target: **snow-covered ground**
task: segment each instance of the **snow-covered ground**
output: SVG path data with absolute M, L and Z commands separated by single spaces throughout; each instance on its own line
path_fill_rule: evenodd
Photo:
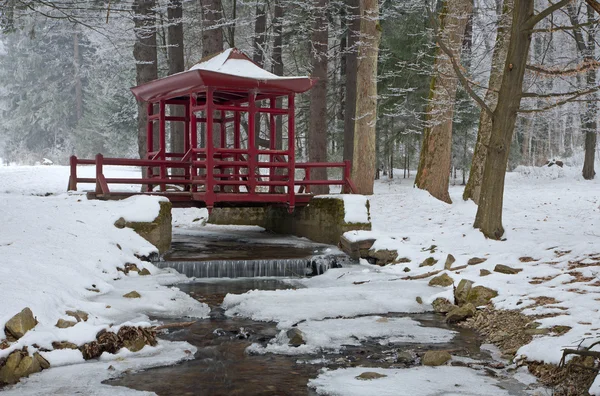
M 527 314 L 555 314 L 539 321 L 542 327 L 570 326 L 571 330 L 559 336 L 536 336 L 531 343 L 522 347 L 517 354 L 519 358 L 558 364 L 564 348 L 588 344 L 600 338 L 600 248 L 598 244 L 600 236 L 600 184 L 596 181 L 582 181 L 578 169 L 554 168 L 521 168 L 507 175 L 504 217 L 505 241 L 486 240 L 472 225 L 477 208 L 474 203 L 462 201 L 462 186 L 454 186 L 449 190 L 454 203 L 450 205 L 433 199 L 429 194 L 413 187 L 413 181 L 399 178 L 377 182 L 375 194 L 370 198 L 373 231 L 349 233 L 348 237 L 356 236 L 377 238 L 374 248 L 398 250 L 398 257 L 410 259 L 409 263 L 378 267 L 365 264 L 361 268 L 331 270 L 323 276 L 301 281 L 308 289 L 277 291 L 254 291 L 241 296 L 227 296 L 224 303 L 228 313 L 277 322 L 282 333 L 265 348 L 253 345 L 253 352 L 292 353 L 283 334 L 294 324 L 308 329 L 307 342 L 301 350 L 317 351 L 370 336 L 361 331 L 347 331 L 354 316 L 390 312 L 421 312 L 431 310 L 431 302 L 437 297 L 452 298 L 452 287 L 440 288 L 427 286 L 429 278 L 417 280 L 401 280 L 407 276 L 414 276 L 443 269 L 447 255 L 451 254 L 457 259 L 453 266 L 459 270 L 447 271 L 457 284 L 463 278 L 500 292 L 493 302 L 499 309 L 518 309 Z M 357 384 L 354 370 L 323 373 L 313 384 L 319 392 L 338 394 L 355 394 L 347 390 L 350 384 Z M 407 377 L 416 378 L 428 368 L 396 372 L 382 380 L 367 381 L 372 384 L 381 381 L 382 388 L 398 389 Z M 369 321 L 366 333 L 384 340 L 395 335 L 391 331 L 383 338 L 375 321 Z M 517 275 L 501 274 L 493 271 L 498 263 L 523 270 Z M 546 305 L 535 304 L 538 297 L 549 297 L 557 301 Z M 439 260 L 432 266 L 418 267 L 428 256 Z M 468 260 L 475 257 L 487 259 L 482 264 L 466 266 Z M 457 390 L 461 394 L 483 394 L 473 389 Z M 327 335 L 328 340 L 314 336 L 315 330 Z M 600 380 L 591 392 L 600 395 Z M 481 268 L 490 271 L 492 275 L 480 276 Z M 436 371 L 442 377 L 451 370 Z M 339 318 L 328 323 L 324 318 Z M 419 296 L 423 304 L 415 302 Z M 339 321 L 347 321 L 346 327 Z
M 82 194 L 66 194 L 68 168 L 51 166 L 40 167 L 0 167 L 0 339 L 5 338 L 3 330 L 6 322 L 25 307 L 29 307 L 40 323 L 7 349 L 0 350 L 0 358 L 27 345 L 31 354 L 39 349 L 52 349 L 52 341 L 68 341 L 79 345 L 93 340 L 101 329 L 116 330 L 124 324 L 139 326 L 153 324 L 149 316 L 172 317 L 204 317 L 210 312 L 208 308 L 177 289 L 164 286 L 188 280 L 172 270 L 161 270 L 137 258 L 155 251 L 154 247 L 130 229 L 118 229 L 113 224 L 120 216 L 131 221 L 151 221 L 158 215 L 159 197 L 134 197 L 120 202 L 88 201 Z M 195 349 L 191 344 L 160 342 L 157 347 L 147 346 L 139 355 L 123 352 L 116 356 L 104 354 L 99 362 L 71 365 L 84 362 L 81 353 L 76 350 L 42 352 L 53 368 L 25 380 L 12 391 L 16 394 L 36 393 L 40 383 L 48 383 L 56 387 L 55 394 L 72 394 L 86 386 L 69 378 L 82 373 L 99 372 L 85 379 L 86 384 L 98 388 L 101 380 L 125 370 L 172 363 L 192 357 Z M 81 310 L 89 314 L 88 320 L 66 329 L 54 327 L 59 319 L 72 320 L 64 311 Z M 126 275 L 116 269 L 126 263 L 133 263 L 152 272 L 150 276 L 140 276 L 133 271 Z M 141 298 L 124 298 L 123 294 L 136 290 Z M 52 388 L 45 387 L 44 394 L 49 394 Z M 115 370 L 106 371 L 111 364 Z
M 339 349 L 373 336 L 383 343 L 404 342 L 407 337 L 421 336 L 416 342 L 431 343 L 447 341 L 454 333 L 421 328 L 418 323 L 406 318 L 382 318 L 388 312 L 416 313 L 429 311 L 435 297 L 452 298 L 452 287 L 428 287 L 429 279 L 407 280 L 401 278 L 443 269 L 448 253 L 456 258 L 453 268 L 465 266 L 471 257 L 486 258 L 484 263 L 446 272 L 457 282 L 465 278 L 500 292 L 493 302 L 497 308 L 522 310 L 528 314 L 558 314 L 540 320 L 542 328 L 568 324 L 572 329 L 559 336 L 538 336 L 517 352 L 528 359 L 558 363 L 562 348 L 592 341 L 600 336 L 599 294 L 600 288 L 600 230 L 600 183 L 580 179 L 578 169 L 554 168 L 523 168 L 507 175 L 504 217 L 506 241 L 490 241 L 471 227 L 477 206 L 461 199 L 462 187 L 454 186 L 449 190 L 454 204 L 445 204 L 412 187 L 412 180 L 399 178 L 376 182 L 376 193 L 370 198 L 373 229 L 368 235 L 377 239 L 374 247 L 393 249 L 411 262 L 383 267 L 365 265 L 331 270 L 321 276 L 298 281 L 307 288 L 276 291 L 254 291 L 241 295 L 228 295 L 223 303 L 229 314 L 277 322 L 280 334 L 265 347 L 253 345 L 250 350 L 259 353 L 312 353 L 318 357 L 319 351 Z M 182 280 L 180 275 L 159 270 L 134 258 L 133 252 L 147 252 L 152 247 L 132 232 L 111 226 L 118 217 L 130 214 L 137 201 L 110 202 L 86 201 L 83 196 L 64 194 L 69 169 L 53 166 L 48 167 L 0 167 L 0 209 L 2 213 L 0 235 L 0 301 L 10 301 L 0 306 L 0 325 L 25 306 L 30 306 L 40 321 L 29 341 L 44 342 L 66 336 L 53 327 L 58 318 L 65 318 L 63 309 L 81 309 L 91 312 L 93 319 L 70 330 L 83 340 L 104 327 L 124 321 L 149 322 L 148 314 L 172 312 L 176 315 L 203 316 L 207 307 L 164 285 Z M 447 394 L 508 394 L 497 386 L 499 381 L 456 366 L 435 368 L 419 367 L 408 369 L 343 369 L 324 372 L 309 384 L 321 394 L 390 394 Z M 64 376 L 53 368 L 24 381 L 14 392 L 36 389 L 45 380 Z M 115 269 L 129 261 L 151 270 L 152 277 L 125 276 Z M 305 332 L 306 344 L 300 348 L 288 348 L 285 332 L 294 326 Z M 157 364 L 184 358 L 182 348 L 159 344 L 167 357 L 155 360 Z M 174 213 L 175 224 L 185 228 L 186 218 L 201 218 L 203 214 L 178 211 Z M 492 272 L 497 263 L 523 269 L 518 275 L 508 275 Z M 387 377 L 362 382 L 354 377 L 365 371 L 375 371 Z M 119 297 L 134 288 L 143 298 L 135 302 Z M 439 260 L 432 267 L 418 267 L 428 256 Z M 135 355 L 124 358 L 133 367 L 144 367 Z M 547 297 L 547 305 L 536 304 L 537 297 Z M 81 366 L 91 370 L 93 364 L 111 365 L 102 361 Z M 493 274 L 480 277 L 480 269 L 488 269 Z M 142 203 L 150 207 L 157 202 L 151 199 Z M 593 391 L 600 396 L 600 379 Z M 101 293 L 87 291 L 93 284 Z M 44 198 L 45 193 L 62 193 Z

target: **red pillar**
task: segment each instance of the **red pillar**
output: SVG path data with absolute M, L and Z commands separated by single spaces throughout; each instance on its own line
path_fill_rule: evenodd
M 152 102 L 148 102 L 147 105 L 147 149 L 145 159 L 150 159 L 150 153 L 153 152 L 153 148 L 154 144 L 153 139 L 153 125 L 154 121 L 150 118 L 154 113 L 154 105 Z M 149 166 L 147 169 L 147 178 L 153 178 L 153 169 Z M 146 184 L 145 187 L 146 192 L 152 191 L 153 186 Z
M 185 106 L 184 119 L 185 117 L 184 126 L 184 147 L 182 161 L 185 161 L 185 157 L 186 157 L 190 148 L 190 102 L 189 100 L 185 102 Z M 190 181 L 190 175 L 191 170 L 189 166 L 184 169 L 184 181 Z M 189 190 L 190 186 L 186 184 L 185 190 Z M 191 159 L 189 157 L 188 161 Z
M 165 152 L 166 154 L 166 121 L 165 117 L 166 107 L 164 100 L 160 100 L 159 103 L 159 152 L 157 158 L 161 160 L 166 160 Z M 166 179 L 166 167 L 164 164 L 160 164 L 159 171 L 160 179 Z M 160 186 L 161 191 L 166 191 L 166 186 L 163 182 Z
M 277 146 L 276 137 L 276 117 L 274 113 L 270 113 L 270 149 L 275 150 Z M 270 165 L 269 170 L 269 181 L 273 181 L 275 177 L 276 173 L 276 168 Z M 270 97 L 269 99 L 270 109 L 276 109 L 276 97 Z M 269 162 L 273 163 L 275 158 L 274 154 L 269 154 Z M 269 191 L 270 193 L 274 193 L 276 190 L 275 186 L 270 186 Z
M 241 149 L 241 140 L 240 131 L 241 117 L 240 112 L 236 110 L 234 113 L 234 149 Z M 236 165 L 233 170 L 234 174 L 234 180 L 241 180 L 239 176 L 240 174 L 240 167 Z M 239 161 L 242 157 L 240 153 L 235 153 L 234 158 L 233 156 L 234 161 Z M 236 184 L 234 187 L 234 191 L 238 193 L 240 192 L 240 186 Z
M 195 113 L 195 107 L 197 106 L 197 102 L 196 93 L 191 93 L 190 98 L 190 148 L 192 152 L 190 159 L 191 163 L 191 180 L 193 181 L 197 180 L 198 173 L 197 168 L 194 164 L 198 157 L 195 151 L 198 147 L 197 136 L 197 117 Z M 192 185 L 191 191 L 196 193 L 197 189 L 197 185 Z
M 207 208 L 210 212 L 213 208 L 215 199 L 214 186 L 214 177 L 213 164 L 214 160 L 213 155 L 214 151 L 213 136 L 213 96 L 214 88 L 208 87 L 206 94 L 206 191 L 205 200 Z
M 256 104 L 255 100 L 256 92 L 253 91 L 249 92 L 248 115 L 248 176 L 249 194 L 255 194 L 256 186 L 256 170 L 255 168 L 257 152 L 255 142 L 255 127 Z
M 289 160 L 288 169 L 288 189 L 289 199 L 288 201 L 289 207 L 288 211 L 293 212 L 295 205 L 295 193 L 294 189 L 295 173 L 295 97 L 293 93 L 288 95 L 288 162 Z

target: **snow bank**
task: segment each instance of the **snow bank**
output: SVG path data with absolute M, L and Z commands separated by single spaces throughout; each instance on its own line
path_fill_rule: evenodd
M 468 368 L 462 367 L 430 367 L 420 366 L 408 369 L 385 369 L 366 367 L 356 367 L 322 372 L 317 378 L 309 382 L 309 387 L 314 388 L 319 395 L 342 396 L 386 396 L 426 396 L 437 395 L 452 396 L 456 395 L 489 396 L 500 396 L 509 395 L 509 392 L 498 387 L 498 381 Z M 360 380 L 356 377 L 365 372 L 375 372 L 386 376 L 385 377 L 369 380 Z
M 55 192 L 61 177 L 63 189 L 66 184 L 63 167 L 1 167 L 0 172 L 0 187 L 10 187 L 11 193 L 0 193 L 0 212 L 3 216 L 0 231 L 0 302 L 0 339 L 4 338 L 3 330 L 6 322 L 25 307 L 29 307 L 39 322 L 36 327 L 8 348 L 0 351 L 0 359 L 27 344 L 30 354 L 37 350 L 32 344 L 52 350 L 52 341 L 68 341 L 79 344 L 93 340 L 100 329 L 117 329 L 120 324 L 150 325 L 150 316 L 167 317 L 205 317 L 209 311 L 208 306 L 198 302 L 177 289 L 164 286 L 188 280 L 172 270 L 160 270 L 148 262 L 141 262 L 135 255 L 148 255 L 157 249 L 131 230 L 115 228 L 114 222 L 121 217 L 133 221 L 146 221 L 154 219 L 158 215 L 160 198 L 142 196 L 120 201 L 89 201 L 81 195 L 64 193 L 54 196 L 34 196 L 30 191 Z M 89 313 L 89 320 L 61 330 L 55 327 L 58 319 L 74 320 L 65 314 L 65 310 L 81 310 Z M 81 361 L 81 353 L 61 352 L 51 358 L 62 364 L 73 364 Z M 140 276 L 133 271 L 126 275 L 116 269 L 126 263 L 135 263 L 140 270 L 147 267 L 152 276 Z M 136 300 L 121 297 L 134 289 L 142 296 Z
M 309 288 L 269 291 L 256 290 L 240 295 L 228 294 L 224 300 L 223 305 L 228 315 L 239 315 L 259 321 L 275 321 L 282 330 L 302 320 L 320 320 L 333 317 L 352 317 L 369 314 L 382 314 L 390 312 L 409 313 L 418 313 L 432 311 L 431 305 L 427 303 L 433 300 L 433 296 L 439 293 L 440 289 L 429 287 L 426 283 L 397 280 L 391 281 L 389 275 L 377 280 L 377 273 L 364 272 L 362 267 L 355 268 L 331 269 L 326 274 L 307 281 L 300 281 Z M 335 276 L 344 276 L 344 281 L 336 282 Z M 416 300 L 420 296 L 426 303 L 420 305 Z
M 389 318 L 378 316 L 367 316 L 348 319 L 327 319 L 320 321 L 308 321 L 300 323 L 296 326 L 304 335 L 303 339 L 307 343 L 297 347 L 289 346 L 286 331 L 281 331 L 265 348 L 255 343 L 248 350 L 255 353 L 277 353 L 290 355 L 303 354 L 314 354 L 323 351 L 339 352 L 346 345 L 358 345 L 370 338 L 376 338 L 380 344 L 384 345 L 404 343 L 425 343 L 430 344 L 451 342 L 456 333 L 449 330 L 431 327 L 424 327 L 418 322 L 409 318 Z
M 155 347 L 147 346 L 137 353 L 132 353 L 124 349 L 113 355 L 105 353 L 96 361 L 91 361 L 85 364 L 63 365 L 68 359 L 60 360 L 58 352 L 67 356 L 67 351 L 55 351 L 45 355 L 52 364 L 58 363 L 59 366 L 24 379 L 18 384 L 3 391 L 3 396 L 44 396 L 49 394 L 64 395 L 83 394 L 93 396 L 103 396 L 109 394 L 113 396 L 146 395 L 155 395 L 151 392 L 143 392 L 123 387 L 117 387 L 100 383 L 111 378 L 117 377 L 126 371 L 131 372 L 159 366 L 171 365 L 183 360 L 193 359 L 196 348 L 187 342 L 172 342 L 163 340 Z

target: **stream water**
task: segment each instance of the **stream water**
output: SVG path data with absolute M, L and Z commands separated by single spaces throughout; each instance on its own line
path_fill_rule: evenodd
M 237 279 L 208 279 L 188 284 L 177 285 L 180 289 L 211 307 L 210 317 L 199 321 L 187 328 L 174 330 L 160 337 L 167 339 L 187 341 L 198 348 L 195 359 L 173 366 L 151 369 L 141 372 L 128 374 L 107 383 L 167 395 L 315 395 L 307 386 L 308 379 L 315 378 L 323 366 L 332 369 L 351 366 L 404 368 L 415 364 L 403 357 L 407 351 L 413 354 L 433 349 L 449 350 L 455 356 L 462 356 L 490 363 L 490 367 L 498 368 L 499 363 L 493 361 L 489 353 L 480 349 L 480 339 L 473 331 L 453 327 L 458 333 L 451 342 L 444 344 L 405 344 L 381 345 L 374 340 L 366 342 L 359 346 L 348 346 L 340 353 L 325 353 L 318 355 L 302 355 L 290 356 L 270 354 L 260 355 L 248 354 L 245 349 L 253 343 L 267 344 L 278 332 L 274 323 L 253 321 L 245 318 L 226 316 L 220 304 L 227 293 L 241 294 L 253 289 L 268 290 L 291 288 L 289 284 L 277 278 L 253 278 L 241 277 Z M 271 235 L 257 234 L 240 242 L 235 235 L 204 235 L 177 235 L 174 245 L 174 252 L 165 257 L 167 265 L 169 261 L 193 266 L 211 259 L 215 261 L 240 261 L 304 259 L 314 254 L 322 255 L 331 252 L 335 256 L 337 252 L 329 247 L 295 239 L 278 239 Z M 389 317 L 408 316 L 426 326 L 448 328 L 442 318 L 434 314 L 404 315 L 389 314 Z M 518 384 L 508 381 L 503 385 L 514 395 L 525 394 Z M 212 252 L 203 249 L 208 245 L 213 245 Z M 263 250 L 260 240 L 268 246 Z M 244 268 L 232 265 L 232 270 Z

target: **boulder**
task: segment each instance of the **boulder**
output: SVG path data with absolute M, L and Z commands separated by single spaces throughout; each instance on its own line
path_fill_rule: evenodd
M 491 272 L 490 271 L 485 269 L 481 269 L 480 272 L 480 276 L 482 277 L 486 276 L 491 275 Z
M 49 367 L 49 363 L 40 355 L 36 353 L 34 356 L 29 356 L 25 349 L 12 352 L 6 359 L 5 364 L 0 369 L 0 384 L 13 384 L 18 382 L 21 377 L 26 377 L 43 369 Z
M 443 351 L 431 350 L 433 351 L 428 351 L 423 355 L 422 360 L 422 364 L 428 366 L 439 366 L 444 364 L 451 359 L 451 355 L 447 351 Z
M 54 341 L 53 343 L 52 341 L 52 346 L 55 350 L 64 349 L 78 349 L 78 347 L 76 344 L 66 341 Z
M 491 299 L 495 298 L 498 294 L 498 292 L 489 288 L 482 286 L 477 286 L 470 289 L 468 294 L 466 302 L 474 305 L 475 307 L 485 305 L 489 303 Z
M 451 286 L 454 282 L 452 278 L 446 273 L 437 276 L 433 278 L 429 281 L 429 286 L 439 286 L 444 287 Z
M 123 297 L 128 298 L 141 298 L 141 295 L 136 291 L 131 291 L 131 292 L 124 294 Z
M 449 312 L 455 308 L 457 308 L 457 306 L 453 304 L 448 300 L 446 298 L 438 297 L 433 301 L 432 305 L 435 312 L 444 314 Z
M 38 360 L 31 356 L 27 355 L 22 358 L 14 372 L 16 378 L 26 377 L 30 375 L 41 371 L 42 368 Z
M 99 345 L 96 341 L 92 341 L 82 345 L 78 348 L 81 352 L 85 360 L 88 360 L 97 358 L 101 355 L 103 351 L 101 349 Z
M 469 265 L 476 265 L 484 262 L 488 259 L 475 257 L 470 259 L 469 259 L 467 263 Z
M 0 384 L 13 384 L 18 382 L 19 377 L 15 376 L 15 372 L 25 353 L 19 350 L 11 353 L 6 359 L 5 363 L 0 368 Z
M 142 349 L 146 344 L 146 338 L 143 331 L 137 327 L 128 326 L 124 326 L 119 329 L 118 333 L 118 337 L 122 342 L 123 346 L 133 352 L 136 352 Z
M 429 257 L 423 261 L 419 266 L 420 267 L 431 266 L 435 265 L 438 261 L 432 257 Z
M 292 346 L 297 347 L 306 343 L 304 339 L 304 334 L 301 330 L 296 327 L 293 327 L 288 330 L 287 329 L 286 336 L 287 336 L 289 340 L 288 344 Z
M 134 272 L 139 272 L 139 269 L 135 263 L 126 263 L 124 267 L 125 267 L 124 271 L 126 274 L 133 271 Z
M 146 268 L 143 268 L 139 273 L 140 276 L 144 276 L 151 275 L 150 271 Z
M 550 329 L 546 328 L 535 328 L 533 329 L 525 329 L 524 332 L 525 334 L 530 335 L 544 335 L 550 333 Z
M 6 323 L 5 328 L 5 332 L 10 335 L 17 339 L 21 338 L 26 332 L 32 329 L 36 326 L 37 322 L 31 310 L 27 307 L 20 312 L 14 316 Z
M 96 336 L 97 341 L 100 348 L 103 352 L 107 352 L 113 354 L 117 353 L 123 346 L 122 342 L 119 338 L 117 334 L 105 330 L 101 330 Z
M 415 357 L 412 352 L 408 351 L 401 351 L 397 353 L 396 361 L 397 363 L 410 364 L 411 364 L 415 361 Z
M 67 310 L 66 313 L 69 316 L 71 316 L 77 320 L 77 322 L 86 321 L 87 321 L 89 316 L 86 312 L 79 310 L 74 311 L 70 310 Z
M 63 319 L 59 319 L 56 324 L 55 326 L 62 329 L 72 327 L 77 324 L 77 322 L 65 320 Z
M 423 301 L 422 297 L 418 296 L 417 295 L 416 299 L 415 299 L 418 304 L 423 304 Z
M 444 269 L 449 270 L 454 262 L 456 261 L 455 257 L 451 254 L 448 254 L 445 262 Z
M 372 249 L 368 253 L 368 258 L 372 260 L 369 261 L 374 261 L 374 264 L 382 266 L 395 262 L 398 256 L 398 252 L 395 250 L 382 249 L 378 250 Z
M 475 315 L 476 309 L 473 304 L 468 303 L 458 307 L 457 307 L 448 312 L 446 316 L 446 322 L 450 324 L 457 323 Z
M 499 264 L 495 266 L 494 271 L 495 272 L 506 274 L 516 274 L 522 271 L 524 269 L 520 268 L 513 268 L 506 265 L 500 264 Z
M 380 378 L 387 377 L 387 375 L 378 373 L 376 372 L 364 372 L 354 378 L 365 381 L 367 380 L 371 380 Z
M 462 279 L 459 283 L 454 292 L 455 301 L 460 305 L 461 305 L 467 302 L 467 298 L 474 282 L 466 279 Z
M 33 356 L 38 362 L 39 363 L 41 368 L 43 369 L 47 369 L 50 367 L 50 363 L 42 356 L 37 352 L 35 352 Z

